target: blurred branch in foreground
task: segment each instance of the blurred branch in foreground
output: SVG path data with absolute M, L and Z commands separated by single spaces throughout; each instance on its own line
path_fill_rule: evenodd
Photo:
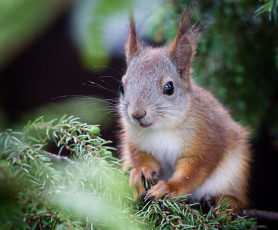
M 255 11 L 256 15 L 257 16 L 264 13 L 268 13 L 268 17 L 270 21 L 271 20 L 273 19 L 275 23 L 277 23 L 278 13 L 278 1 L 276 0 L 262 0 L 259 2 L 264 2 L 262 6 L 261 6 Z
M 152 201 L 145 203 L 134 203 L 128 184 L 128 172 L 121 171 L 121 161 L 112 156 L 113 147 L 108 146 L 109 142 L 99 137 L 100 131 L 97 126 L 80 122 L 77 118 L 64 116 L 59 120 L 44 121 L 41 117 L 27 124 L 22 132 L 15 132 L 8 130 L 0 134 L 0 229 L 7 229 L 85 229 L 162 229 L 198 228 L 203 229 L 246 229 L 259 227 L 254 218 L 238 217 L 228 223 L 227 222 L 231 215 L 226 213 L 230 204 L 229 200 L 224 200 L 207 213 L 203 213 L 198 204 L 186 204 L 187 197 L 182 197 Z M 44 151 L 50 142 L 56 143 L 58 155 Z

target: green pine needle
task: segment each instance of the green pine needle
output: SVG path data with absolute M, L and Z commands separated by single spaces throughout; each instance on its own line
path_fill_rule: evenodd
M 138 229 L 245 229 L 258 227 L 255 219 L 239 217 L 229 223 L 227 221 L 231 214 L 224 214 L 229 209 L 230 201 L 224 198 L 215 208 L 207 213 L 201 211 L 199 204 L 187 204 L 187 196 L 169 199 L 165 198 L 161 200 L 135 203 L 128 185 L 129 170 L 121 171 L 121 161 L 113 156 L 114 147 L 108 146 L 112 143 L 101 138 L 98 126 L 81 123 L 78 118 L 64 115 L 61 119 L 46 121 L 41 117 L 32 122 L 28 122 L 21 133 L 8 130 L 0 134 L 0 229 Z M 46 147 L 57 145 L 56 154 L 48 152 Z M 154 184 L 145 183 L 146 188 L 150 188 Z M 62 157 L 61 154 L 68 154 Z

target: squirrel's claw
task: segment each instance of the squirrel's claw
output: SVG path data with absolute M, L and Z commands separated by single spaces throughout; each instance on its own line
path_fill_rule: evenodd
M 149 182 L 152 183 L 157 179 L 156 177 L 157 173 L 153 171 L 150 167 L 146 166 L 143 166 L 139 167 L 135 167 L 131 169 L 130 174 L 130 179 L 129 184 L 132 189 L 133 192 L 134 200 L 138 200 L 139 198 L 144 197 L 146 193 L 146 189 L 143 183 L 142 182 L 142 178 L 143 178 Z
M 151 198 L 154 199 L 159 199 L 165 195 L 170 195 L 170 190 L 168 185 L 167 182 L 160 180 L 162 181 L 160 181 L 148 191 L 146 196 L 145 197 L 145 201 L 151 199 Z
M 144 198 L 144 202 L 146 202 L 150 200 L 153 200 L 154 198 L 154 196 L 150 193 L 148 192 L 150 191 L 148 191 Z

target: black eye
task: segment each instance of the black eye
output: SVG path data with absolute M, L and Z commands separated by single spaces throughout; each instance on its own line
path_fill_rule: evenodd
M 124 94 L 124 87 L 122 81 L 119 86 L 119 91 L 120 89 L 121 94 Z
M 164 88 L 164 89 L 163 93 L 167 95 L 172 95 L 174 92 L 174 86 L 172 81 L 168 82 L 167 82 Z

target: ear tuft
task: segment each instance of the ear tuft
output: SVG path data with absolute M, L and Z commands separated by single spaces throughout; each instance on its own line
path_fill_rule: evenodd
M 129 30 L 129 34 L 128 39 L 125 45 L 125 49 L 126 59 L 127 64 L 129 64 L 132 59 L 136 56 L 139 55 L 141 49 L 141 45 L 137 39 L 137 36 L 135 23 L 134 18 L 132 13 L 130 13 L 130 19 Z
M 200 40 L 201 30 L 202 27 L 201 24 L 195 25 L 191 25 L 191 21 L 193 17 L 193 7 L 188 5 L 183 11 L 182 16 L 177 33 L 173 43 L 171 45 L 169 51 L 169 56 L 172 61 L 176 66 L 179 73 L 182 78 L 190 77 L 190 71 L 191 67 L 199 40 Z

